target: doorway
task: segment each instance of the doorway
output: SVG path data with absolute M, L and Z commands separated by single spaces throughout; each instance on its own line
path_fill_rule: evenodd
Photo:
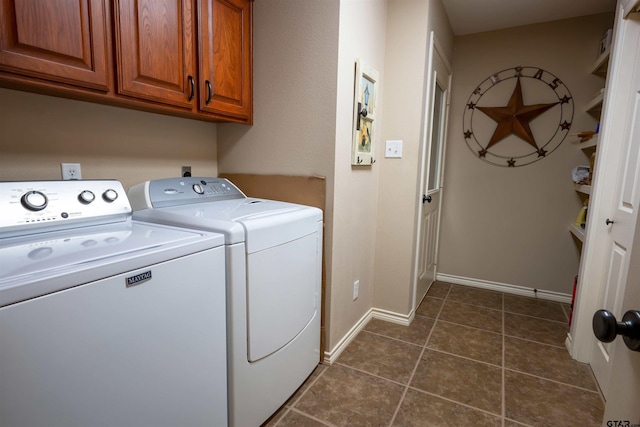
M 436 278 L 438 246 L 443 187 L 442 183 L 449 99 L 452 75 L 451 68 L 433 32 L 431 32 L 429 47 L 425 97 L 426 113 L 424 121 L 421 148 L 421 168 L 418 201 L 418 223 L 417 228 L 415 269 L 414 273 L 415 281 L 412 307 L 414 311 L 425 296 L 428 289 Z

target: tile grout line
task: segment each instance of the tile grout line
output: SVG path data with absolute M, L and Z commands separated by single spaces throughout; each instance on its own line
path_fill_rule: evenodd
M 363 329 L 361 332 L 363 332 L 374 335 L 376 336 L 385 338 L 400 342 L 405 344 L 409 344 L 418 347 L 422 347 L 423 345 L 408 341 L 378 332 L 371 331 Z M 436 320 L 432 318 L 428 318 L 428 319 L 432 320 Z
M 427 346 L 427 349 L 433 352 L 444 354 L 449 356 L 466 360 L 472 362 L 477 363 L 488 366 L 494 368 L 501 369 L 503 364 L 496 364 L 472 358 L 472 357 L 462 355 Z
M 521 316 L 533 319 L 541 320 L 551 322 L 557 323 L 565 325 L 568 321 L 564 321 L 556 320 L 544 317 L 536 316 L 520 313 L 509 311 L 502 311 L 505 313 L 512 315 Z
M 491 333 L 497 335 L 502 335 L 502 333 L 487 329 L 485 329 L 465 324 L 458 323 L 441 319 L 440 322 L 441 322 L 457 326 L 461 326 L 467 328 L 480 331 L 485 332 Z
M 505 370 L 530 377 L 542 380 L 569 387 L 583 391 L 595 394 L 600 394 L 599 390 L 594 390 L 572 384 L 553 379 L 540 376 L 530 373 L 510 368 L 505 368 Z
M 291 407 L 288 412 L 294 412 L 302 415 L 313 420 L 330 427 L 336 427 L 335 425 L 325 420 L 318 418 L 317 417 L 300 410 L 296 408 Z M 278 424 L 281 421 L 279 420 Z
M 362 369 L 358 368 L 339 362 L 336 361 L 334 364 L 363 374 L 386 381 L 390 382 L 397 385 L 404 387 L 406 386 L 406 384 L 396 380 L 390 379 L 386 377 L 381 376 L 377 374 L 372 373 Z
M 295 409 L 294 405 L 299 402 L 302 398 L 307 392 L 319 379 L 328 370 L 330 366 L 326 366 L 322 371 L 322 372 L 318 374 L 316 378 L 309 383 L 306 388 L 290 405 L 286 406 L 285 402 L 286 410 L 282 415 L 275 423 L 273 427 L 277 427 L 280 423 L 286 416 L 291 410 Z M 303 412 L 298 410 L 297 410 L 297 412 Z
M 519 340 L 524 341 L 528 343 L 536 344 L 555 348 L 566 349 L 566 346 L 562 345 L 559 345 L 551 344 L 543 342 L 525 338 L 514 335 L 504 334 L 506 338 L 516 339 Z
M 425 394 L 447 402 L 473 410 L 473 411 L 483 413 L 499 419 L 503 418 L 499 414 L 489 411 L 485 409 L 476 407 L 453 399 L 433 392 L 431 392 L 414 387 L 410 387 L 408 388 L 419 393 Z
M 410 387 L 410 385 L 421 361 L 425 351 L 426 351 L 429 340 L 438 322 L 438 318 L 444 306 L 444 301 L 428 334 L 419 356 L 414 367 L 403 392 L 396 408 L 388 425 L 389 427 L 393 427 L 392 426 L 395 420 Z M 445 301 L 451 289 L 451 284 L 446 294 L 444 299 Z

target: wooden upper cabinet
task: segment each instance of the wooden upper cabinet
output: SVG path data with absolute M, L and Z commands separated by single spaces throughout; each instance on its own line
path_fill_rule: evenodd
M 198 0 L 199 82 L 199 107 L 201 111 L 229 117 L 235 120 L 251 124 L 252 118 L 252 0 Z
M 253 0 L 0 0 L 0 87 L 8 87 L 204 120 L 252 123 L 252 14 Z
M 116 67 L 118 79 L 117 93 L 129 96 L 190 109 L 194 108 L 197 89 L 194 34 L 194 13 L 192 0 L 116 0 L 114 5 L 116 50 Z
M 0 71 L 102 91 L 108 91 L 110 74 L 110 38 L 106 0 L 0 0 Z

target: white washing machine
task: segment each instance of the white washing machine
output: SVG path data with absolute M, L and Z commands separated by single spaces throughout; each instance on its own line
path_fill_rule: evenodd
M 80 181 L 0 182 L 0 351 L 0 426 L 26 426 L 227 426 L 226 310 L 224 237 L 218 234 L 139 222 L 131 219 L 132 210 L 123 187 L 117 180 Z
M 290 397 L 319 363 L 322 236 L 322 211 L 316 208 L 288 203 L 247 197 L 226 179 L 189 177 L 149 181 L 133 187 L 128 191 L 136 219 L 222 233 L 225 237 L 227 266 L 229 363 L 229 424 L 236 427 L 255 427 L 260 425 Z

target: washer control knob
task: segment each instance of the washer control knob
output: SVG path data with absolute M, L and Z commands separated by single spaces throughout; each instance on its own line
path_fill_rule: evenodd
M 107 189 L 102 195 L 102 196 L 105 201 L 110 203 L 114 201 L 118 198 L 118 194 L 115 190 L 111 189 Z
M 42 210 L 46 207 L 48 203 L 48 199 L 42 192 L 38 191 L 29 191 L 22 196 L 21 200 L 21 204 L 27 209 L 33 211 L 38 211 Z
M 81 203 L 85 204 L 89 204 L 95 200 L 95 196 L 94 193 L 88 190 L 84 190 L 79 194 L 78 198 Z
M 193 187 L 194 192 L 196 192 L 198 194 L 204 194 L 204 190 L 200 184 L 194 184 Z

